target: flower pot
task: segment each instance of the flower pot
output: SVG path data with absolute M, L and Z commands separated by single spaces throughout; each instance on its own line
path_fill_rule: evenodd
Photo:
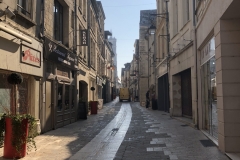
M 22 120 L 21 125 L 21 129 L 25 132 L 24 136 L 21 137 L 21 140 L 24 142 L 20 148 L 20 149 L 21 150 L 17 151 L 16 147 L 12 145 L 13 132 L 12 119 L 7 117 L 6 116 L 5 123 L 6 121 L 5 130 L 4 147 L 4 152 L 3 157 L 6 158 L 10 159 L 17 158 L 21 158 L 25 156 L 26 156 L 26 140 L 28 136 L 28 120 L 26 119 Z
M 97 114 L 98 105 L 98 101 L 90 101 L 91 113 L 92 114 Z

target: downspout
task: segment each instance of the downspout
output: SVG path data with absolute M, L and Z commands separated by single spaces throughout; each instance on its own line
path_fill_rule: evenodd
M 77 4 L 76 0 L 74 0 L 74 29 L 73 34 L 74 32 L 73 47 L 73 51 L 76 55 L 77 57 Z M 76 90 L 79 89 L 79 86 L 77 89 L 78 84 L 77 78 L 78 80 L 77 71 L 72 71 L 74 72 L 74 76 L 73 80 L 75 81 L 74 85 L 76 86 L 71 88 L 73 91 L 74 89 L 74 95 L 71 96 L 74 98 L 74 102 L 75 112 L 77 112 L 78 100 L 78 91 Z M 75 119 L 77 119 L 77 114 L 75 114 Z M 78 66 L 78 63 L 77 64 Z
M 45 103 L 45 97 L 46 93 L 45 86 L 44 80 L 45 82 L 45 74 L 44 74 L 42 79 L 41 80 L 40 85 L 41 89 L 40 94 L 40 103 L 41 103 L 39 107 L 40 107 L 39 110 L 39 114 L 40 124 L 41 132 L 43 131 L 44 127 L 44 119 L 45 119 L 43 114 L 45 111 L 43 106 L 46 106 L 44 105 Z M 42 33 L 42 37 L 45 37 L 44 26 L 45 16 L 44 12 L 45 14 L 45 0 L 42 0 L 42 9 L 41 13 L 42 15 L 42 19 L 41 19 L 42 21 L 41 28 L 40 32 Z M 43 45 L 43 55 L 45 51 L 45 49 L 44 44 Z M 45 72 L 45 66 L 47 65 L 43 65 L 43 68 Z M 43 63 L 45 63 L 44 61 L 43 59 Z M 54 128 L 54 124 L 53 122 L 53 126 Z M 54 118 L 53 121 L 54 123 Z M 43 42 L 44 43 L 44 40 Z M 53 114 L 54 116 L 54 113 Z
M 199 118 L 198 103 L 198 75 L 197 77 L 198 71 L 197 73 L 198 69 L 197 56 L 197 41 L 196 36 L 197 38 L 196 33 L 196 26 L 195 11 L 195 0 L 192 0 L 193 4 L 192 8 L 193 10 L 192 14 L 193 13 L 192 17 L 193 15 L 193 30 L 194 32 L 193 36 L 194 34 L 193 41 L 193 48 L 194 46 L 193 50 L 195 57 L 195 67 L 196 65 L 195 69 L 196 83 L 196 110 L 197 114 L 195 115 L 197 115 L 196 120 L 197 121 L 195 125 L 196 128 L 199 129 Z
M 167 93 L 168 97 L 167 102 L 167 108 L 168 106 L 170 110 L 170 82 L 169 84 L 170 78 L 170 40 L 169 25 L 169 17 L 168 6 L 168 2 L 167 0 L 165 1 L 166 3 L 166 23 L 167 39 L 167 68 L 168 80 L 167 84 L 168 82 Z M 171 118 L 172 117 L 174 112 L 174 106 L 172 109 L 172 114 L 170 113 Z M 169 112 L 171 111 L 167 111 Z
M 90 21 L 89 23 L 90 17 L 90 3 L 92 3 L 88 0 L 87 1 L 87 24 L 88 34 L 87 32 L 88 36 L 88 66 L 90 69 L 90 52 L 91 44 L 90 29 Z

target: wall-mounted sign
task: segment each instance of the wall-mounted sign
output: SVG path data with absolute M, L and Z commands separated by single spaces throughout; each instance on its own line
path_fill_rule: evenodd
M 44 42 L 45 48 L 44 57 L 46 60 L 50 60 L 57 63 L 63 64 L 69 67 L 69 68 L 76 69 L 78 68 L 77 57 L 77 56 L 69 51 L 63 47 L 57 44 L 49 39 L 45 37 L 45 44 Z
M 84 46 L 88 46 L 88 30 L 82 30 L 80 31 L 81 39 L 81 44 L 79 45 Z
M 214 55 L 215 57 L 215 38 L 213 37 L 203 48 L 201 51 L 201 65 L 202 65 L 212 58 Z
M 24 63 L 34 66 L 41 67 L 41 52 L 28 46 L 22 44 L 21 47 L 20 52 L 21 58 L 21 62 Z
M 102 79 L 100 77 L 96 76 L 96 81 L 97 85 L 102 86 Z

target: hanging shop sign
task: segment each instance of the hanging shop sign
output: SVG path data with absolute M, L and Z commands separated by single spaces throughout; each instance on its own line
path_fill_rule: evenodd
M 80 31 L 81 39 L 81 44 L 79 45 L 84 46 L 88 46 L 88 30 L 82 30 Z
M 97 76 L 96 77 L 96 81 L 97 85 L 102 86 L 102 82 L 103 83 L 101 78 Z
M 215 57 L 215 38 L 213 37 L 203 48 L 201 51 L 201 65 L 202 65 L 212 58 L 214 55 Z
M 78 68 L 77 64 L 77 59 L 76 55 L 70 52 L 65 48 L 57 44 L 49 39 L 45 37 L 45 41 L 44 45 L 45 45 L 44 59 L 48 60 L 61 64 L 63 64 L 68 67 L 72 69 L 76 69 Z
M 21 63 L 23 63 L 34 66 L 39 67 L 41 67 L 41 52 L 37 50 L 23 44 L 21 44 L 20 54 L 21 56 Z

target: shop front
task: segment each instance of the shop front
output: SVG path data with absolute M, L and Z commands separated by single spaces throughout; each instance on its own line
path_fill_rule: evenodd
M 202 49 L 200 53 L 201 59 L 201 90 L 202 96 L 201 94 L 202 99 L 203 121 L 203 128 L 208 134 L 216 139 L 218 138 L 218 125 L 217 104 L 217 99 L 216 80 L 216 76 L 215 55 L 215 39 L 213 36 Z
M 77 61 L 76 56 L 64 47 L 59 45 L 55 42 L 49 38 L 45 37 L 45 42 L 44 46 L 45 50 L 44 54 L 45 74 L 44 89 L 45 105 L 43 115 L 42 115 L 44 123 L 44 131 L 47 131 L 67 125 L 76 121 L 77 117 L 77 107 L 76 103 L 77 95 L 77 86 L 76 82 L 77 72 Z
M 32 115 L 37 119 L 39 119 L 40 99 L 41 90 L 40 85 L 41 78 L 43 77 L 42 58 L 42 44 L 38 41 L 33 38 L 22 33 L 22 39 L 28 39 L 28 42 L 18 39 L 14 35 L 20 32 L 9 27 L 6 27 L 9 31 L 7 32 L 0 31 L 0 52 L 1 56 L 0 61 L 0 113 L 4 113 L 8 112 L 12 113 L 16 111 L 16 113 L 23 114 L 27 113 Z M 12 85 L 8 83 L 8 76 L 13 72 L 21 74 L 23 82 L 17 86 L 17 89 Z M 8 34 L 11 30 L 12 35 Z M 14 104 L 17 102 L 16 106 Z

